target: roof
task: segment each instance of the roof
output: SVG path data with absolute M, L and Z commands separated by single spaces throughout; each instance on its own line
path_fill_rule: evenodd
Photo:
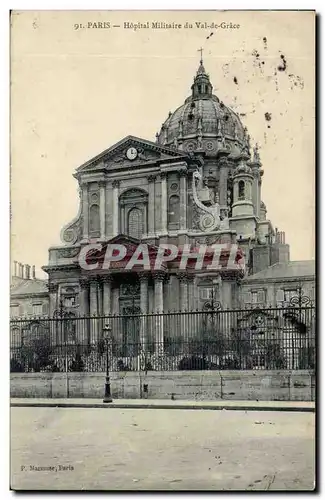
M 14 276 L 11 277 L 10 288 L 13 289 L 18 285 L 26 281 L 26 280 L 27 279 L 15 276 Z
M 245 282 L 249 281 L 248 282 L 256 280 L 277 279 L 297 278 L 302 277 L 315 277 L 315 260 L 307 260 L 303 261 L 293 261 L 285 263 L 277 263 L 263 270 L 256 273 L 245 278 Z
M 26 295 L 45 293 L 48 293 L 47 284 L 47 280 L 35 279 L 29 279 L 12 286 L 11 292 L 11 296 Z
M 236 156 L 241 152 L 243 146 L 248 143 L 245 129 L 239 117 L 233 110 L 228 107 L 216 96 L 212 92 L 212 86 L 209 79 L 202 64 L 201 63 L 192 86 L 192 95 L 187 98 L 184 103 L 172 113 L 170 112 L 162 126 L 157 141 L 160 145 L 170 146 L 176 143 L 180 140 L 191 139 L 185 146 L 185 150 L 189 152 L 202 148 L 211 154 L 215 153 L 217 146 L 216 139 L 225 138 L 225 146 L 230 152 Z M 200 146 L 199 137 L 206 139 Z M 241 144 L 240 146 L 235 144 L 238 140 Z

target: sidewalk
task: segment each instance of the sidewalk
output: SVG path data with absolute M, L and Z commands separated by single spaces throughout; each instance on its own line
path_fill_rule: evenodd
M 253 411 L 279 411 L 302 412 L 315 412 L 315 402 L 291 401 L 236 401 L 230 400 L 208 401 L 188 401 L 178 400 L 176 401 L 160 399 L 116 399 L 111 403 L 103 403 L 102 399 L 87 399 L 89 398 L 72 399 L 18 398 L 11 398 L 11 407 L 47 407 L 70 408 L 105 408 L 134 409 L 174 409 L 197 410 L 230 410 Z

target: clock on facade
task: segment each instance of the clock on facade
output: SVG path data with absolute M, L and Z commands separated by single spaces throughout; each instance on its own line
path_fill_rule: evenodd
M 133 147 L 132 147 L 128 148 L 128 149 L 126 153 L 126 155 L 129 160 L 133 160 L 137 158 L 138 153 L 137 149 Z

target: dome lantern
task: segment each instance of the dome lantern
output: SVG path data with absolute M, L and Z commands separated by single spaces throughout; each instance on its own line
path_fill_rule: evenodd
M 192 93 L 192 98 L 200 98 L 204 96 L 212 96 L 212 92 L 213 88 L 209 78 L 209 75 L 207 74 L 203 64 L 203 59 L 202 55 L 203 49 L 198 49 L 201 51 L 201 55 L 200 64 L 195 77 L 194 82 L 191 87 Z

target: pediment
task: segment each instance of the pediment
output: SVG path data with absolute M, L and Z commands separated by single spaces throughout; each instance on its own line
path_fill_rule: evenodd
M 162 146 L 150 141 L 132 136 L 128 136 L 82 165 L 77 170 L 78 173 L 84 173 L 89 171 L 110 170 L 120 170 L 126 168 L 132 168 L 146 164 L 178 159 L 182 159 L 189 156 L 185 153 L 178 150 Z M 134 157 L 128 153 L 128 151 L 134 153 Z
M 110 265 L 110 269 L 123 271 L 127 263 L 132 257 L 139 245 L 144 245 L 143 252 L 149 256 L 150 266 L 153 271 L 154 265 L 158 250 L 158 247 L 128 236 L 123 234 L 121 234 L 104 243 L 103 243 L 100 250 L 90 250 L 87 257 L 87 263 L 92 264 L 97 263 L 98 267 L 95 273 L 101 274 L 105 274 L 106 272 L 103 266 L 107 249 L 111 245 L 121 245 L 127 248 L 124 257 L 120 259 L 122 260 L 112 261 Z M 134 266 L 134 271 L 142 271 L 142 265 Z M 113 255 L 118 255 L 120 250 L 114 249 Z M 164 262 L 161 267 L 164 269 L 168 268 Z
M 140 244 L 145 242 L 142 241 L 127 235 L 121 233 L 113 238 L 104 243 L 103 246 L 105 247 L 110 244 L 118 244 L 127 246 L 129 248 L 134 249 Z M 147 246 L 149 250 L 156 251 L 157 247 L 156 246 L 145 243 Z

